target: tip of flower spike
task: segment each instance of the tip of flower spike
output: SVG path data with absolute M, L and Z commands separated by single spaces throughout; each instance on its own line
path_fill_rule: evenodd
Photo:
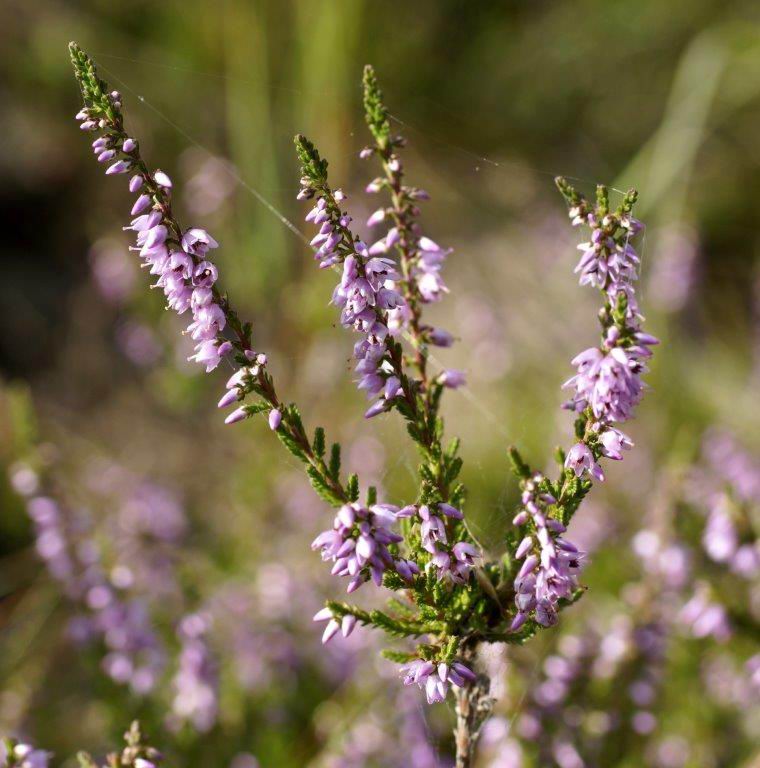
M 307 139 L 303 134 L 298 134 L 294 137 L 294 141 L 298 158 L 302 166 L 301 170 L 303 178 L 302 183 L 305 181 L 307 185 L 320 185 L 326 183 L 327 179 L 327 169 L 328 165 L 327 161 L 321 158 L 318 151 L 312 142 Z
M 555 184 L 560 192 L 562 194 L 569 206 L 573 207 L 579 205 L 582 200 L 582 196 L 569 183 L 563 176 L 557 176 L 555 179 Z
M 70 41 L 68 44 L 68 48 L 71 59 L 75 67 L 81 63 L 81 59 L 85 56 L 83 52 L 79 46 L 75 41 Z
M 363 77 L 363 98 L 365 113 L 365 120 L 370 131 L 381 148 L 387 147 L 390 137 L 390 125 L 387 110 L 383 102 L 383 98 L 374 68 L 368 64 L 364 66 Z

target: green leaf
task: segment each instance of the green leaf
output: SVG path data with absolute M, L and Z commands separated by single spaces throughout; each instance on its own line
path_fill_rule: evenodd
M 321 427 L 316 427 L 315 433 L 312 447 L 314 454 L 320 458 L 323 458 L 325 454 L 325 430 Z
M 339 619 L 346 615 L 352 615 L 356 617 L 358 621 L 364 624 L 371 624 L 372 620 L 370 614 L 357 606 L 351 605 L 343 602 L 328 600 L 325 607 L 329 608 L 335 618 Z
M 295 404 L 290 404 L 285 409 L 287 413 L 289 422 L 296 432 L 300 434 L 304 433 L 303 425 L 299 409 Z
M 510 446 L 508 449 L 508 453 L 512 469 L 514 473 L 518 478 L 526 480 L 530 478 L 531 472 L 529 467 L 523 460 L 521 455 L 516 447 Z
M 460 440 L 457 436 L 449 442 L 445 452 L 446 457 L 450 459 L 454 458 L 457 454 L 460 446 Z
M 423 481 L 431 486 L 436 487 L 436 481 L 432 471 L 428 464 L 421 464 L 419 467 L 419 474 Z
M 306 473 L 310 481 L 312 486 L 321 499 L 332 506 L 337 507 L 342 505 L 342 499 L 338 496 L 318 470 L 311 465 L 307 465 L 306 469 Z
M 451 492 L 450 497 L 450 501 L 454 507 L 461 508 L 464 503 L 466 496 L 466 490 L 465 486 L 461 483 L 457 483 Z
M 353 473 L 349 476 L 346 491 L 347 491 L 347 495 L 350 501 L 354 502 L 358 500 L 360 491 L 359 488 L 359 480 L 356 474 Z
M 383 649 L 381 652 L 381 656 L 391 661 L 401 664 L 405 664 L 417 658 L 417 655 L 413 653 L 397 651 L 389 649 Z
M 423 437 L 422 433 L 414 423 L 410 422 L 407 425 L 407 431 L 410 437 L 413 441 L 419 445 L 422 445 L 423 441 Z M 397 406 L 400 411 L 402 410 L 401 405 Z M 406 416 L 409 418 L 406 413 L 401 412 Z
M 298 443 L 294 439 L 288 430 L 282 429 L 278 429 L 275 433 L 280 440 L 290 453 L 301 461 L 306 462 L 307 458 Z
M 383 575 L 382 583 L 385 588 L 394 591 L 400 590 L 408 587 L 408 584 L 403 580 L 399 574 L 391 570 L 387 570 Z
M 391 617 L 379 610 L 374 610 L 369 613 L 370 623 L 391 635 L 401 637 L 406 637 L 415 636 L 428 633 L 437 629 L 428 624 L 424 624 Z
M 329 464 L 329 470 L 332 478 L 337 481 L 339 479 L 341 464 L 341 446 L 337 443 L 332 443 Z
M 244 405 L 243 407 L 246 413 L 249 417 L 257 414 L 270 411 L 271 407 L 269 403 L 265 401 L 254 403 Z
M 458 477 L 463 465 L 463 461 L 460 457 L 456 457 L 449 465 L 444 476 L 444 484 L 449 485 Z

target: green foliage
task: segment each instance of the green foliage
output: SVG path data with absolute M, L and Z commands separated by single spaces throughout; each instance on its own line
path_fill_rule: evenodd
M 343 602 L 328 600 L 325 607 L 329 608 L 335 618 L 340 619 L 347 615 L 353 615 L 361 624 L 370 624 L 372 621 L 370 614 L 366 611 L 356 606 Z
M 407 584 L 398 573 L 392 570 L 386 570 L 383 575 L 383 586 L 387 589 L 394 591 L 401 590 L 405 588 Z
M 596 189 L 596 197 L 597 213 L 601 219 L 609 213 L 609 193 L 606 186 L 599 184 Z
M 520 479 L 526 480 L 530 478 L 531 472 L 529 466 L 527 465 L 516 447 L 510 446 L 508 449 L 508 455 L 513 473 Z
M 108 85 L 98 77 L 95 65 L 87 54 L 74 42 L 69 42 L 69 48 L 70 58 L 81 93 L 86 105 L 94 109 L 96 114 L 102 113 L 113 119 L 115 115 L 111 101 L 108 97 Z
M 255 403 L 248 403 L 242 406 L 247 416 L 250 417 L 262 413 L 268 413 L 271 409 L 271 405 L 267 402 L 262 401 Z
M 331 447 L 329 466 L 329 473 L 332 478 L 337 481 L 340 475 L 341 461 L 341 446 L 337 443 L 333 443 Z
M 359 480 L 356 474 L 353 473 L 349 476 L 346 488 L 348 499 L 353 502 L 358 501 L 360 492 L 359 485 Z
M 631 213 L 635 204 L 638 199 L 638 193 L 636 189 L 629 189 L 626 193 L 617 211 L 618 215 L 627 215 Z
M 323 476 L 320 471 L 311 465 L 307 465 L 305 469 L 307 475 L 313 488 L 322 500 L 334 507 L 338 507 L 342 505 L 343 501 L 335 492 Z
M 393 662 L 400 664 L 405 664 L 417 658 L 417 654 L 413 653 L 397 651 L 390 649 L 383 649 L 380 654 L 385 658 Z
M 325 454 L 325 430 L 321 427 L 316 427 L 312 445 L 312 449 L 315 455 L 320 458 L 323 458 Z
M 379 628 L 390 635 L 403 638 L 417 636 L 440 630 L 440 626 L 433 623 L 421 623 L 400 618 L 395 618 L 390 616 L 379 610 L 372 610 L 369 615 L 370 623 L 374 626 Z
M 324 186 L 327 182 L 327 174 L 328 162 L 320 157 L 319 153 L 314 144 L 301 134 L 297 134 L 294 139 L 298 158 L 301 164 L 301 174 L 303 178 L 308 180 L 310 184 L 313 188 L 319 188 Z
M 371 65 L 366 65 L 363 74 L 363 99 L 366 123 L 380 149 L 386 149 L 390 138 L 390 126 L 387 109 L 384 105 L 381 91 L 379 87 L 374 69 Z
M 302 448 L 293 436 L 289 430 L 283 429 L 278 429 L 275 433 L 281 442 L 292 455 L 303 462 L 307 462 L 307 457 Z
M 569 207 L 574 207 L 578 206 L 583 202 L 583 198 L 575 189 L 572 185 L 570 185 L 564 177 L 559 176 L 555 178 L 555 184 L 565 199 Z

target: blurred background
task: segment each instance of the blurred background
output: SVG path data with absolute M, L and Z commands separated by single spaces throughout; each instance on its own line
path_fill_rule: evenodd
M 571 357 L 595 341 L 597 298 L 574 278 L 576 236 L 551 178 L 562 173 L 589 195 L 597 182 L 641 191 L 637 215 L 643 219 L 641 300 L 650 331 L 662 339 L 649 379 L 652 388 L 630 430 L 637 447 L 594 492 L 573 523 L 575 538 L 591 552 L 584 599 L 528 647 L 485 659 L 497 684 L 498 713 L 486 730 L 480 765 L 504 768 L 539 766 L 753 766 L 760 765 L 758 500 L 760 496 L 760 240 L 757 223 L 760 188 L 760 7 L 752 0 L 661 0 L 504 3 L 245 0 L 161 2 L 6 0 L 0 7 L 0 213 L 3 217 L 0 374 L 0 730 L 34 740 L 63 762 L 79 748 L 105 753 L 135 716 L 175 766 L 449 766 L 451 712 L 423 706 L 418 690 L 404 691 L 368 632 L 322 647 L 310 616 L 341 588 L 307 545 L 331 516 L 262 423 L 225 427 L 215 405 L 227 374 L 202 375 L 188 362 L 189 344 L 127 249 L 128 196 L 123 181 L 104 178 L 74 120 L 80 104 L 65 45 L 74 39 L 94 57 L 103 78 L 122 92 L 127 124 L 149 162 L 172 175 L 180 221 L 207 228 L 222 245 L 214 254 L 233 305 L 249 320 L 285 396 L 301 404 L 305 420 L 344 442 L 345 462 L 393 502 L 413 496 L 415 456 L 397 419 L 362 420 L 365 401 L 350 382 L 350 344 L 328 303 L 335 278 L 316 269 L 309 251 L 262 200 L 307 232 L 291 137 L 302 131 L 318 145 L 361 230 L 374 202 L 362 192 L 377 170 L 357 156 L 367 139 L 361 105 L 361 67 L 374 64 L 396 127 L 405 135 L 408 179 L 433 195 L 422 216 L 426 234 L 454 249 L 445 271 L 451 292 L 430 314 L 459 338 L 439 363 L 467 371 L 468 387 L 447 397 L 447 429 L 463 438 L 469 519 L 494 556 L 518 499 L 504 449 L 516 442 L 533 465 L 550 466 L 553 445 L 569 441 L 572 424 L 559 407 Z M 96 587 L 83 596 L 66 585 L 78 566 L 95 574 Z

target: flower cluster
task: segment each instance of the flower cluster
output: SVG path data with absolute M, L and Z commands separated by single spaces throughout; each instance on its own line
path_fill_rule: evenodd
M 108 163 L 106 175 L 130 174 L 129 191 L 137 196 L 131 210 L 132 220 L 124 229 L 135 233 L 136 245 L 130 249 L 139 253 L 142 264 L 157 279 L 154 286 L 163 290 L 169 308 L 181 315 L 190 310 L 191 321 L 185 331 L 195 343 L 194 353 L 189 359 L 205 367 L 206 372 L 212 372 L 224 357 L 234 352 L 236 362 L 243 366 L 240 375 L 248 375 L 255 367 L 255 376 L 266 382 L 263 372 L 267 358 L 251 349 L 250 325 L 243 325 L 217 289 L 218 270 L 209 253 L 218 247 L 217 241 L 204 229 L 197 227 L 182 228 L 172 212 L 172 182 L 168 174 L 159 169 L 151 172 L 141 156 L 138 142 L 124 131 L 120 93 L 109 91 L 106 84 L 98 78 L 91 60 L 73 43 L 69 49 L 86 104 L 76 116 L 83 130 L 100 133 L 92 143 L 99 162 Z M 222 398 L 221 408 L 244 398 L 258 384 L 249 378 L 246 387 L 239 386 Z M 280 417 L 274 392 L 268 389 L 266 395 L 270 404 L 270 423 L 278 426 Z M 234 423 L 256 412 L 242 406 L 226 419 L 226 423 Z M 234 339 L 226 339 L 222 333 L 228 328 Z
M 448 503 L 438 503 L 432 511 L 428 505 L 421 505 L 419 508 L 413 505 L 404 508 L 398 515 L 410 517 L 416 513 L 420 521 L 420 537 L 422 548 L 431 555 L 429 566 L 435 569 L 438 580 L 448 579 L 455 583 L 465 584 L 476 561 L 481 558 L 480 552 L 471 544 L 466 541 L 460 541 L 452 545 L 449 544 L 445 518 L 460 521 L 465 517 L 460 510 Z
M 226 324 L 226 316 L 215 295 L 214 286 L 219 272 L 207 254 L 219 245 L 205 230 L 193 227 L 181 232 L 171 216 L 171 199 L 172 181 L 166 173 L 160 170 L 150 173 L 140 158 L 137 142 L 123 132 L 120 120 L 97 119 L 94 110 L 86 106 L 76 116 L 83 130 L 102 133 L 91 144 L 99 162 L 110 163 L 104 172 L 108 175 L 132 173 L 128 191 L 138 195 L 131 209 L 133 219 L 125 229 L 135 232 L 136 246 L 131 249 L 138 252 L 143 264 L 156 279 L 155 285 L 164 291 L 168 307 L 181 314 L 191 310 L 192 320 L 186 331 L 196 343 L 195 352 L 191 359 L 205 366 L 207 372 L 215 369 L 223 356 L 232 350 L 232 344 L 219 337 Z M 120 115 L 121 104 L 119 92 L 108 93 L 114 115 Z
M 426 360 L 425 344 L 445 347 L 451 346 L 454 337 L 445 330 L 426 325 L 422 318 L 422 305 L 438 301 L 448 290 L 442 276 L 443 265 L 451 250 L 443 248 L 422 233 L 418 220 L 420 213 L 418 202 L 431 199 L 425 190 L 404 183 L 405 174 L 400 151 L 407 144 L 403 136 L 393 135 L 390 129 L 390 116 L 386 110 L 373 68 L 368 66 L 364 70 L 364 105 L 367 124 L 375 142 L 360 151 L 361 159 L 378 158 L 382 168 L 382 174 L 371 181 L 365 189 L 368 194 L 387 192 L 390 199 L 388 205 L 381 206 L 372 213 L 367 222 L 368 227 L 387 226 L 386 232 L 370 246 L 370 253 L 384 254 L 393 251 L 397 254 L 401 275 L 399 287 L 405 301 L 403 305 L 389 313 L 389 325 L 393 332 L 404 330 L 418 354 L 417 361 L 418 368 L 424 379 Z
M 460 688 L 464 687 L 467 681 L 473 682 L 476 678 L 475 674 L 462 663 L 454 662 L 450 665 L 444 662 L 435 663 L 428 660 L 416 659 L 401 667 L 400 672 L 403 677 L 404 686 L 415 684 L 425 691 L 428 704 L 444 701 L 447 695 L 450 685 Z
M 516 612 L 511 623 L 511 632 L 519 632 L 530 618 L 539 626 L 555 625 L 560 601 L 572 601 L 578 592 L 577 576 L 584 556 L 574 545 L 562 536 L 575 512 L 591 486 L 591 478 L 605 480 L 599 460 L 602 456 L 618 461 L 634 444 L 615 424 L 629 419 L 644 390 L 641 376 L 646 370 L 645 362 L 658 340 L 640 330 L 642 318 L 637 309 L 634 289 L 639 259 L 629 240 L 643 227 L 631 214 L 636 198 L 636 192 L 628 192 L 618 210 L 610 213 L 607 188 L 598 187 L 596 206 L 592 206 L 561 177 L 556 184 L 568 202 L 573 225 L 587 224 L 591 230 L 590 241 L 579 246 L 583 255 L 576 269 L 581 275 L 580 282 L 600 288 L 605 304 L 599 315 L 603 330 L 601 346 L 585 350 L 572 361 L 578 372 L 563 386 L 575 389 L 574 398 L 564 407 L 577 413 L 575 425 L 576 442 L 566 454 L 560 450 L 557 456 L 564 469 L 555 484 L 541 473 L 532 472 L 514 448 L 510 451 L 514 469 L 521 481 L 523 507 L 512 521 L 516 527 L 529 527 L 522 537 L 513 539 L 513 562 L 523 561 L 514 571 L 513 587 Z
M 403 170 L 399 156 L 391 152 L 385 160 L 386 177 L 373 180 L 366 188 L 367 193 L 377 193 L 386 187 L 396 193 L 400 203 L 394 198 L 394 204 L 377 209 L 367 220 L 367 226 L 373 228 L 385 223 L 391 224 L 386 233 L 368 248 L 371 255 L 385 254 L 395 247 L 403 254 L 408 267 L 407 278 L 413 285 L 422 303 L 438 302 L 444 293 L 449 293 L 441 274 L 445 259 L 453 250 L 443 248 L 429 238 L 420 234 L 419 224 L 414 220 L 421 213 L 412 200 L 429 200 L 429 195 L 423 190 L 406 187 L 401 182 Z M 409 309 L 399 309 L 394 318 L 394 327 L 403 327 L 409 322 Z M 438 331 L 430 340 L 440 346 L 448 346 L 451 342 L 450 336 L 444 332 Z M 378 150 L 367 148 L 361 152 L 362 157 L 368 157 Z
M 370 249 L 348 229 L 352 218 L 338 206 L 346 197 L 339 189 L 332 193 L 309 176 L 303 176 L 300 197 L 317 195 L 316 205 L 306 214 L 306 220 L 320 227 L 318 234 L 311 240 L 322 268 L 334 266 L 342 269 L 341 279 L 333 291 L 332 301 L 341 311 L 341 324 L 358 332 L 364 337 L 354 345 L 355 368 L 358 388 L 365 391 L 369 398 L 381 396 L 365 414 L 368 418 L 388 410 L 396 397 L 402 393 L 400 381 L 388 356 L 385 341 L 389 334 L 388 321 L 390 311 L 400 308 L 405 303 L 394 284 L 400 278 L 393 261 Z
M 382 582 L 383 574 L 387 569 L 396 567 L 394 558 L 389 551 L 388 546 L 403 541 L 403 537 L 391 530 L 397 519 L 398 507 L 385 504 L 376 504 L 368 508 L 356 503 L 344 504 L 336 514 L 332 528 L 319 534 L 312 543 L 312 549 L 321 551 L 322 560 L 333 562 L 332 574 L 351 577 L 346 591 L 350 594 L 371 578 L 379 586 Z M 398 571 L 413 568 L 418 571 L 415 565 L 406 563 Z
M 630 214 L 637 196 L 629 192 L 616 212 L 610 212 L 606 187 L 598 187 L 597 204 L 594 209 L 563 181 L 557 183 L 570 204 L 569 214 L 574 226 L 587 225 L 591 232 L 590 240 L 578 246 L 583 253 L 575 271 L 580 274 L 580 282 L 600 289 L 605 303 L 599 316 L 604 330 L 600 346 L 588 348 L 572 360 L 578 372 L 562 386 L 574 390 L 573 398 L 564 407 L 581 415 L 580 439 L 567 454 L 566 465 L 580 478 L 585 472 L 600 480 L 605 478 L 597 460 L 601 456 L 621 461 L 623 451 L 632 447 L 631 439 L 613 425 L 630 419 L 645 390 L 641 376 L 647 371 L 646 361 L 652 356 L 650 347 L 658 343 L 657 339 L 641 330 L 642 317 L 637 307 L 635 287 L 640 259 L 630 240 L 642 229 L 642 224 Z
M 549 514 L 549 509 L 556 506 L 557 500 L 552 494 L 540 489 L 546 479 L 538 473 L 524 483 L 521 501 L 524 507 L 512 521 L 519 527 L 529 526 L 530 531 L 521 541 L 515 552 L 515 557 L 523 562 L 515 581 L 515 601 L 518 611 L 512 622 L 511 629 L 516 632 L 526 621 L 530 613 L 534 612 L 535 620 L 543 626 L 553 626 L 557 621 L 557 607 L 560 600 L 569 600 L 578 586 L 577 576 L 584 556 L 571 542 L 561 536 L 566 530 L 565 525 Z

